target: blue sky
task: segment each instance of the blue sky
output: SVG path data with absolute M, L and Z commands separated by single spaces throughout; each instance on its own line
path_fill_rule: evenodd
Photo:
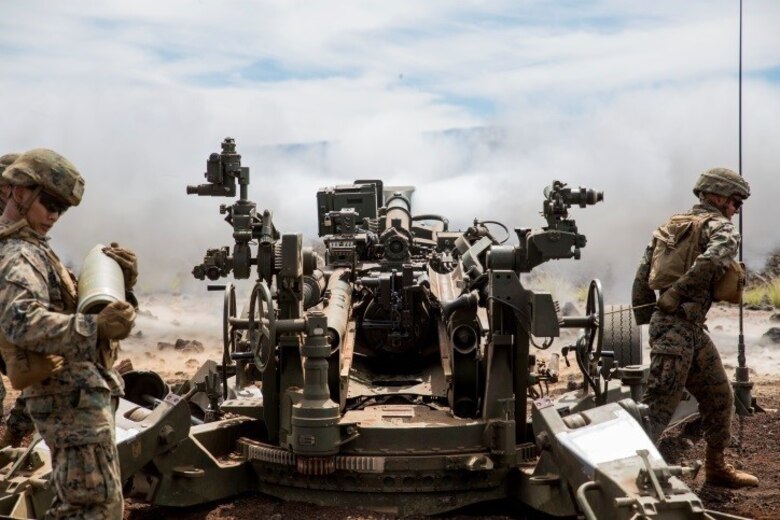
M 117 238 L 141 250 L 147 259 L 144 275 L 151 289 L 163 286 L 172 273 L 187 272 L 205 248 L 228 243 L 229 231 L 215 212 L 220 201 L 184 197 L 184 185 L 200 181 L 205 159 L 226 135 L 233 135 L 253 172 L 252 195 L 261 206 L 274 208 L 280 228 L 314 233 L 314 197 L 317 187 L 377 174 L 397 184 L 417 183 L 416 203 L 421 211 L 447 213 L 464 226 L 476 216 L 501 219 L 513 226 L 537 226 L 541 189 L 554 178 L 605 189 L 606 203 L 581 213 L 582 227 L 591 238 L 576 271 L 584 276 L 598 275 L 624 288 L 651 229 L 670 212 L 682 210 L 692 202 L 689 188 L 700 170 L 717 165 L 736 167 L 738 2 L 733 0 L 628 2 L 616 0 L 460 2 L 148 1 L 33 1 L 0 3 L 0 138 L 9 152 L 43 145 L 62 152 L 83 170 L 88 182 L 84 207 L 64 217 L 54 241 L 76 263 L 95 241 Z M 780 245 L 772 194 L 778 192 L 780 96 L 780 1 L 750 0 L 745 7 L 744 172 L 757 189 L 746 208 L 746 258 L 758 267 L 767 250 Z M 116 208 L 130 208 L 133 219 Z M 198 241 L 187 230 L 198 227 Z

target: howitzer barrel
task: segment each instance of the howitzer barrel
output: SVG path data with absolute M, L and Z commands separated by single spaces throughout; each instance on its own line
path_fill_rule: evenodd
M 327 305 L 324 310 L 328 325 L 328 337 L 332 351 L 338 349 L 346 332 L 346 331 L 352 299 L 352 286 L 348 280 L 349 269 L 337 269 L 330 276 L 327 287 L 327 290 L 330 294 Z

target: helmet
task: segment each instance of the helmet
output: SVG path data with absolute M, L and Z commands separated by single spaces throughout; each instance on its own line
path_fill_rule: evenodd
M 40 186 L 46 191 L 58 197 L 71 206 L 76 206 L 80 203 L 84 190 L 85 182 L 73 164 L 57 153 L 47 149 L 39 148 L 22 153 L 2 174 L 3 180 L 8 183 L 20 186 Z
M 9 183 L 2 176 L 3 171 L 19 157 L 19 154 L 14 153 L 11 153 L 0 156 L 0 185 L 4 185 Z
M 750 187 L 748 183 L 744 178 L 734 171 L 726 168 L 713 168 L 705 171 L 700 175 L 693 189 L 693 193 L 698 196 L 702 193 L 711 193 L 727 197 L 736 195 L 746 200 L 750 195 Z

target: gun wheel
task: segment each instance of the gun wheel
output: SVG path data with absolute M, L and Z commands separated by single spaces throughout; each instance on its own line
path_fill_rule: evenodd
M 631 306 L 627 305 L 606 305 L 605 310 L 605 320 L 603 324 L 604 334 L 604 340 L 602 344 L 602 351 L 613 352 L 615 361 L 619 367 L 642 364 L 642 330 L 636 323 Z

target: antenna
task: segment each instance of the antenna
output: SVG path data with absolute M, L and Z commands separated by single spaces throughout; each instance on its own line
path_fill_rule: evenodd
M 740 297 L 739 314 L 738 359 L 738 366 L 735 370 L 735 379 L 732 384 L 734 390 L 736 411 L 739 416 L 752 415 L 754 408 L 752 393 L 753 384 L 750 380 L 749 371 L 746 362 L 744 332 L 744 304 Z M 739 5 L 739 64 L 738 87 L 738 168 L 739 174 L 743 176 L 742 163 L 742 51 L 743 29 L 743 2 L 740 0 Z M 743 237 L 743 226 L 744 206 L 739 211 L 739 235 Z M 743 262 L 743 244 L 744 240 L 740 240 L 739 251 L 739 263 Z

